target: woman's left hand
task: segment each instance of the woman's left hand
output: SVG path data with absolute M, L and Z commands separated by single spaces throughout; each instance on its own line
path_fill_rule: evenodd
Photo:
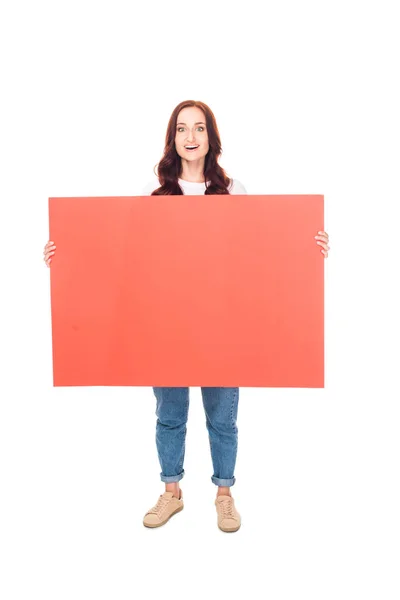
M 321 240 L 316 243 L 322 246 L 321 252 L 325 255 L 324 256 L 326 259 L 328 256 L 328 251 L 330 250 L 330 246 L 328 244 L 329 240 L 329 236 L 326 232 L 320 231 L 315 237 L 316 240 Z

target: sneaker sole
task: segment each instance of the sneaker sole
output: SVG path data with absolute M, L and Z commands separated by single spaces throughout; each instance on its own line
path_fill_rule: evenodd
M 180 507 L 170 514 L 168 518 L 160 523 L 156 524 L 147 524 L 143 522 L 143 524 L 145 527 L 152 528 L 160 527 L 161 526 L 168 522 L 171 517 L 179 512 L 183 510 L 184 506 L 182 506 Z
M 230 533 L 231 532 L 235 532 L 239 530 L 241 526 L 241 523 L 238 527 L 229 529 L 229 528 L 224 529 L 218 525 L 218 526 L 221 531 Z

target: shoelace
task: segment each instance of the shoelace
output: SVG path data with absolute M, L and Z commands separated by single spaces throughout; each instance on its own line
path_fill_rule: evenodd
M 231 518 L 236 518 L 233 508 L 233 501 L 234 500 L 230 499 L 224 501 L 220 503 L 220 506 L 222 506 L 223 516 L 224 519 L 226 517 Z
M 156 514 L 160 516 L 165 507 L 168 503 L 169 501 L 170 500 L 163 495 L 160 495 L 160 496 L 155 506 L 151 509 L 150 508 L 149 514 Z

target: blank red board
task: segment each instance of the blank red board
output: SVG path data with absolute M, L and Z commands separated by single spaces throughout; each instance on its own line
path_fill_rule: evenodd
M 183 195 L 174 196 L 49 198 L 50 239 L 58 246 L 51 267 L 51 294 L 54 386 L 140 386 L 301 387 L 324 388 L 324 258 L 314 236 L 324 229 L 324 197 L 320 195 Z

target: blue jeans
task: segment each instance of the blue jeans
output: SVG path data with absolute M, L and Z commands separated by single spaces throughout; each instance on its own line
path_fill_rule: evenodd
M 209 439 L 212 462 L 214 471 L 211 481 L 218 486 L 232 487 L 235 483 L 234 470 L 236 461 L 238 442 L 238 430 L 236 422 L 238 409 L 239 388 L 209 387 L 202 387 L 201 389 Z M 157 417 L 156 430 L 156 438 L 157 450 L 161 468 L 161 481 L 167 483 L 180 481 L 184 475 L 183 468 L 189 404 L 189 387 L 154 387 L 153 390 L 157 400 L 156 413 Z

